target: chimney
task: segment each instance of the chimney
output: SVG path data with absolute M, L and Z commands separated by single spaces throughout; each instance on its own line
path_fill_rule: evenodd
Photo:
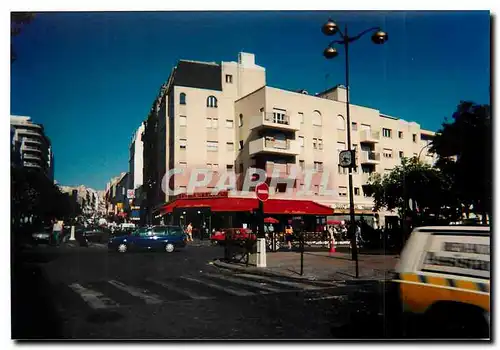
M 325 91 L 316 95 L 319 97 L 324 98 L 340 102 L 342 102 L 346 103 L 347 101 L 347 88 L 342 85 L 338 85 Z

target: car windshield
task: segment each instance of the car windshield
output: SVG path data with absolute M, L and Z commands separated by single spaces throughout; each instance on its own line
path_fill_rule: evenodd
M 184 235 L 184 233 L 181 227 L 169 227 L 167 232 L 169 236 L 180 236 Z

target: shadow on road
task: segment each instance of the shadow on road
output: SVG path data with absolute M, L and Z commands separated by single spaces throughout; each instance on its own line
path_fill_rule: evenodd
M 41 255 L 18 250 L 12 252 L 11 267 L 11 299 L 12 307 L 11 311 L 12 339 L 21 340 L 52 339 L 60 339 L 63 337 L 62 330 L 62 323 L 58 315 L 53 296 L 51 294 L 51 288 L 50 284 L 44 275 L 41 269 L 36 263 L 45 263 L 57 258 L 56 254 Z

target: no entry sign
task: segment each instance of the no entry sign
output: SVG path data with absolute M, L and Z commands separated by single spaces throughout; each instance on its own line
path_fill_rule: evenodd
M 260 183 L 260 184 L 256 186 L 255 190 L 257 198 L 261 201 L 263 202 L 268 200 L 269 196 L 269 185 L 268 187 L 267 183 Z

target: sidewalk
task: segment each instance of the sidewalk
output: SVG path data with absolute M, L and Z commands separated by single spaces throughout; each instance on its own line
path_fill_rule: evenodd
M 355 262 L 351 260 L 350 253 L 340 253 L 340 252 L 330 254 L 321 250 L 320 252 L 304 252 L 304 275 L 300 275 L 300 252 L 286 252 L 266 253 L 267 268 L 259 268 L 249 265 L 234 263 L 227 263 L 220 260 L 215 260 L 212 264 L 220 268 L 232 270 L 236 272 L 249 272 L 257 274 L 274 275 L 313 280 L 324 281 L 340 281 L 356 279 L 355 270 Z M 398 261 L 398 255 L 363 254 L 358 255 L 359 273 L 359 279 L 385 280 L 389 275 Z

